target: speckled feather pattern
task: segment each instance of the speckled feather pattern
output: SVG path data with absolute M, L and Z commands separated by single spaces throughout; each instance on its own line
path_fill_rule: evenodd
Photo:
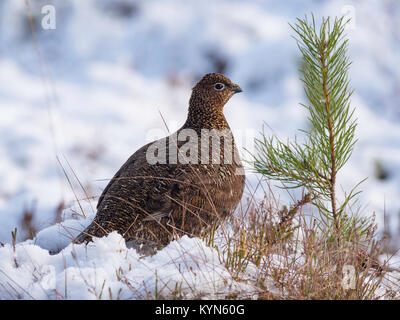
M 220 222 L 233 213 L 242 196 L 244 187 L 245 177 L 236 173 L 244 170 L 238 157 L 229 164 L 224 164 L 224 143 L 221 139 L 220 164 L 181 164 L 161 163 L 149 164 L 146 158 L 147 149 L 153 142 L 144 146 L 134 153 L 116 173 L 104 190 L 99 199 L 95 219 L 73 242 L 78 243 L 91 240 L 92 236 L 101 237 L 115 230 L 121 234 L 129 244 L 145 253 L 150 253 L 154 250 L 162 248 L 175 238 L 183 235 L 196 236 L 203 235 L 213 225 Z M 177 133 L 184 129 L 193 129 L 200 137 L 201 129 L 231 130 L 223 114 L 223 107 L 235 92 L 241 92 L 240 87 L 221 74 L 211 73 L 204 76 L 193 89 L 190 100 L 187 120 Z M 169 159 L 169 144 L 174 142 L 174 147 L 179 149 L 185 142 L 178 142 L 171 136 L 158 140 L 166 143 L 166 159 Z M 224 84 L 224 90 L 215 90 L 216 83 Z M 197 147 L 201 150 L 202 146 L 200 142 Z M 234 150 L 237 150 L 232 140 Z

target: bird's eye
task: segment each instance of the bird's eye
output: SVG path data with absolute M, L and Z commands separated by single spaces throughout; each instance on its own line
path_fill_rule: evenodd
M 215 90 L 220 91 L 222 91 L 225 87 L 226 86 L 222 83 L 216 83 L 214 86 Z

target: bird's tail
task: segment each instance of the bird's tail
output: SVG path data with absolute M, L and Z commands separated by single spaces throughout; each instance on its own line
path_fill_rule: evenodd
M 86 243 L 91 241 L 92 239 L 93 238 L 84 232 L 86 231 L 84 231 L 78 235 L 72 242 L 76 244 L 84 243 L 84 242 Z
M 92 241 L 92 237 L 102 237 L 106 235 L 107 234 L 97 223 L 93 222 L 89 225 L 89 226 L 76 237 L 72 242 L 78 244 L 82 243 L 86 243 Z

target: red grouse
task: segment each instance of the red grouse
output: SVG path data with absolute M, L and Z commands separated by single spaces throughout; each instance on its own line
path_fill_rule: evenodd
M 223 113 L 223 107 L 234 94 L 243 90 L 222 74 L 212 73 L 204 76 L 193 88 L 186 122 L 178 131 L 165 138 L 150 143 L 137 150 L 123 165 L 107 185 L 100 197 L 97 206 L 97 213 L 93 221 L 73 242 L 78 243 L 90 241 L 92 237 L 101 237 L 115 230 L 123 236 L 130 245 L 145 254 L 150 254 L 165 246 L 176 237 L 186 234 L 190 236 L 201 236 L 233 213 L 242 196 L 245 180 L 244 171 L 227 121 Z

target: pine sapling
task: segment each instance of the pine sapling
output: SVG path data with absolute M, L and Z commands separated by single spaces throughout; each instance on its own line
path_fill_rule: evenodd
M 310 130 L 301 130 L 305 135 L 304 143 L 298 143 L 297 140 L 285 142 L 274 136 L 269 138 L 263 133 L 261 138 L 255 140 L 256 150 L 252 164 L 257 172 L 263 174 L 266 178 L 282 182 L 286 188 L 305 188 L 310 195 L 313 204 L 317 207 L 321 217 L 319 227 L 326 232 L 329 239 L 335 240 L 338 245 L 343 237 L 347 242 L 351 238 L 365 234 L 370 225 L 369 219 L 359 217 L 350 210 L 356 202 L 355 196 L 360 192 L 355 190 L 361 182 L 346 194 L 343 201 L 338 202 L 337 187 L 337 177 L 339 172 L 347 162 L 351 155 L 356 141 L 355 137 L 356 121 L 353 116 L 354 110 L 349 103 L 353 91 L 350 87 L 348 72 L 351 63 L 347 55 L 348 40 L 344 36 L 345 27 L 347 22 L 343 18 L 336 18 L 332 26 L 329 18 L 324 18 L 318 31 L 314 17 L 309 21 L 307 16 L 303 19 L 298 19 L 295 25 L 291 26 L 296 34 L 296 40 L 303 59 L 301 70 L 301 77 L 308 102 L 302 105 L 308 112 L 308 120 L 310 124 Z

